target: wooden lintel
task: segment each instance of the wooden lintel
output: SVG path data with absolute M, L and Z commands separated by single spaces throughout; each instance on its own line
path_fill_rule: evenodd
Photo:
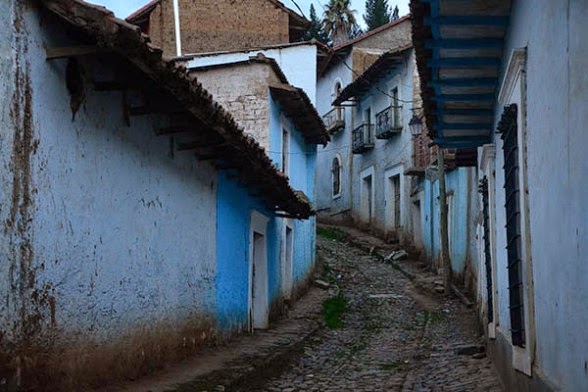
M 157 136 L 162 136 L 171 135 L 190 132 L 191 130 L 187 128 L 189 127 L 177 126 L 171 126 L 169 127 L 156 128 L 155 132 Z
M 94 55 L 107 52 L 103 49 L 96 46 L 90 45 L 92 46 L 80 46 L 60 47 L 46 48 L 46 60 L 51 60 L 83 56 Z
M 297 216 L 296 216 L 289 214 L 279 213 L 275 213 L 274 215 L 279 218 L 296 219 L 301 219 Z

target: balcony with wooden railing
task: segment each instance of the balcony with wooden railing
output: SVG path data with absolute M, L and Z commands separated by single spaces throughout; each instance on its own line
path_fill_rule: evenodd
M 352 135 L 352 152 L 355 154 L 361 154 L 370 150 L 374 148 L 373 124 L 362 124 L 353 130 Z
M 323 116 L 323 121 L 327 130 L 331 135 L 345 128 L 345 109 L 342 107 L 336 107 Z
M 390 106 L 376 114 L 376 126 L 375 137 L 378 139 L 387 139 L 401 132 L 403 128 L 400 116 L 400 106 Z

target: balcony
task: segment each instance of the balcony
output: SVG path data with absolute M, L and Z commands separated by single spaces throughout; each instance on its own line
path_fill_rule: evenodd
M 374 148 L 373 128 L 373 124 L 363 124 L 353 130 L 352 135 L 352 152 L 355 154 L 361 154 Z
M 329 134 L 333 134 L 345 128 L 345 109 L 341 107 L 336 107 L 323 116 L 323 121 Z
M 377 139 L 388 139 L 393 135 L 401 132 L 403 127 L 400 118 L 400 107 L 395 107 L 391 106 L 387 108 L 376 114 L 376 135 L 375 135 Z

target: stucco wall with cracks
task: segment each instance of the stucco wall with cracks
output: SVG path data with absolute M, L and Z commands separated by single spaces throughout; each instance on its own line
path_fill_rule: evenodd
M 154 127 L 164 125 L 164 118 L 156 116 L 132 117 L 130 128 L 124 124 L 121 92 L 95 92 L 90 82 L 93 78 L 108 77 L 113 65 L 107 60 L 79 59 L 82 86 L 81 104 L 73 120 L 65 75 L 68 59 L 45 61 L 45 48 L 70 44 L 56 19 L 20 2 L 1 2 L 0 7 L 0 34 L 11 39 L 0 41 L 0 101 L 0 253 L 0 349 L 13 361 L 38 346 L 48 350 L 56 344 L 75 345 L 81 342 L 112 342 L 141 330 L 154 342 L 163 337 L 151 331 L 164 324 L 168 335 L 194 321 L 207 318 L 215 304 L 215 266 L 216 182 L 214 169 L 208 163 L 199 163 L 191 154 L 171 153 L 168 141 L 154 136 Z M 130 349 L 133 338 L 126 341 Z

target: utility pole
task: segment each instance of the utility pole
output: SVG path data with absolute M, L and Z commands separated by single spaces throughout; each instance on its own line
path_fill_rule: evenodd
M 445 294 L 449 296 L 451 281 L 451 263 L 449 255 L 448 227 L 446 187 L 445 176 L 444 156 L 442 148 L 438 148 L 439 188 L 440 217 L 441 249 L 441 254 L 443 275 L 443 279 Z

